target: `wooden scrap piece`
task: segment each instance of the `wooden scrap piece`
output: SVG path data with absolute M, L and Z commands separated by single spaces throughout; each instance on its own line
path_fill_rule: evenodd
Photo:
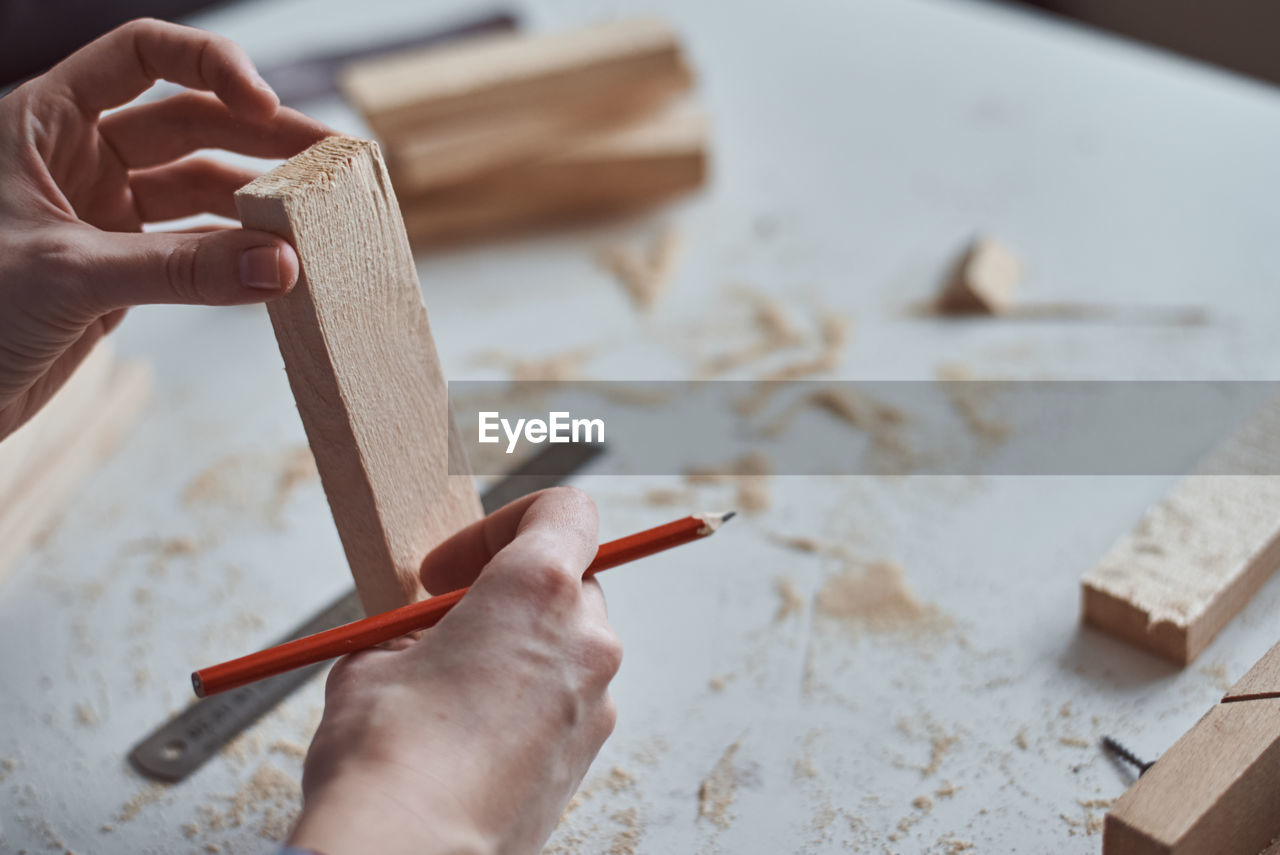
M 1192 662 L 1280 565 L 1280 476 L 1248 473 L 1275 472 L 1280 455 L 1280 398 L 1267 403 L 1142 518 L 1082 580 L 1082 621 L 1183 666 Z
M 0 579 L 57 517 L 79 484 L 100 464 L 130 428 L 151 392 L 151 370 L 144 362 L 115 360 L 109 342 L 101 342 L 94 348 L 60 390 L 29 421 L 0 443 Z
M 408 234 L 416 247 L 450 244 L 492 236 L 626 215 L 664 202 L 703 185 L 707 177 L 709 144 L 706 117 L 686 105 L 654 113 L 631 126 L 585 137 L 550 155 L 485 174 L 462 185 L 435 189 L 402 198 L 402 207 Z
M 388 146 L 392 173 L 402 192 L 413 194 L 476 176 L 492 169 L 556 152 L 569 137 L 621 126 L 649 112 L 676 93 L 688 89 L 693 80 L 673 30 L 652 18 L 607 22 L 567 32 L 539 35 L 505 34 L 359 63 L 346 70 L 341 83 L 346 96 Z
M 1280 836 L 1280 810 L 1276 810 L 1276 794 L 1280 789 L 1280 698 L 1238 699 L 1249 689 L 1248 677 L 1214 707 L 1119 798 L 1104 821 L 1103 854 L 1111 855 L 1256 855 Z M 1276 646 L 1261 662 L 1274 677 L 1280 664 L 1280 646 Z
M 993 238 L 981 237 L 974 240 L 955 264 L 935 304 L 935 309 L 941 314 L 982 314 L 995 315 L 1004 313 L 1013 307 L 1017 285 L 1021 274 L 1019 260 L 1002 244 Z
M 331 136 L 240 190 L 235 199 L 244 226 L 276 233 L 295 245 L 303 270 L 294 292 L 267 305 L 291 386 L 365 611 L 371 615 L 419 599 L 423 594 L 417 570 L 431 548 L 481 515 L 480 505 L 449 410 L 445 384 L 397 203 L 376 143 Z

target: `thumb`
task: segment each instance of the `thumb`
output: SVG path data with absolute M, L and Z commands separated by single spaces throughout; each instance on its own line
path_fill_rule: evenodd
M 296 252 L 286 241 L 270 233 L 237 229 L 225 229 L 203 233 L 120 233 L 98 232 L 86 248 L 92 275 L 86 278 L 87 297 L 102 312 L 144 304 L 232 305 L 262 302 L 287 293 L 298 281 L 300 265 Z

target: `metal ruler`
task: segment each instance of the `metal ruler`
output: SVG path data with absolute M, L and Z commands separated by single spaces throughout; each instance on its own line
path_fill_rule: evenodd
M 329 664 L 318 663 L 197 701 L 138 743 L 128 756 L 133 766 L 144 775 L 168 782 L 180 781 L 200 767 L 227 743 Z M 550 445 L 487 489 L 481 498 L 484 511 L 488 513 L 527 493 L 557 485 L 584 467 L 604 450 L 603 444 L 574 444 Z M 356 592 L 352 589 L 279 640 L 277 644 L 323 631 L 365 617 Z

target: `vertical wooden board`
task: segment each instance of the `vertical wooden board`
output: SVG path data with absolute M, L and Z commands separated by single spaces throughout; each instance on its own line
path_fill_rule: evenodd
M 237 192 L 236 201 L 244 226 L 277 233 L 296 246 L 303 272 L 293 292 L 267 305 L 286 369 L 356 585 L 367 614 L 380 612 L 422 598 L 418 567 L 431 548 L 481 515 L 479 500 L 451 423 L 444 377 L 437 356 L 401 216 L 378 147 L 370 141 L 331 136 Z M 455 475 L 449 475 L 450 445 L 455 453 Z
M 1268 402 L 1142 518 L 1082 580 L 1082 621 L 1181 665 L 1191 663 L 1280 566 L 1280 476 L 1270 474 L 1280 469 L 1280 399 Z
M 1280 790 L 1280 699 L 1220 703 L 1212 709 L 1115 803 L 1104 823 L 1103 855 L 1256 855 L 1280 835 L 1280 811 L 1276 805 Z

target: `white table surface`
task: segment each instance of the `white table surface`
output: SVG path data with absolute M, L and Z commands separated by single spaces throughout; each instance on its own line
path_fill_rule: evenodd
M 1022 12 L 978 4 L 921 0 L 770 2 L 540 2 L 524 3 L 531 26 L 545 29 L 638 10 L 661 13 L 686 36 L 715 134 L 714 181 L 696 199 L 608 233 L 642 236 L 664 221 L 679 224 L 687 245 L 669 297 L 645 319 L 590 258 L 600 232 L 421 256 L 418 269 L 449 378 L 499 376 L 475 361 L 489 347 L 531 357 L 583 346 L 599 349 L 585 369 L 598 378 L 683 379 L 693 370 L 678 346 L 716 311 L 728 285 L 746 282 L 805 313 L 814 302 L 855 320 L 841 378 L 929 378 L 947 361 L 999 376 L 1273 379 L 1277 374 L 1275 289 L 1280 272 L 1280 95 L 1258 84 Z M 639 852 L 935 852 L 967 840 L 980 852 L 1098 852 L 1101 810 L 1081 804 L 1120 795 L 1128 779 L 1089 742 L 1108 732 L 1153 757 L 1184 732 L 1275 639 L 1280 580 L 1270 582 L 1193 667 L 1180 671 L 1078 627 L 1078 578 L 1172 481 L 1171 477 L 774 479 L 774 507 L 700 544 L 605 578 L 612 619 L 627 648 L 614 690 L 622 716 L 587 782 L 591 793 L 552 842 L 565 852 L 608 852 L 633 807 Z M 86 853 L 267 852 L 260 806 L 250 806 L 242 827 L 209 831 L 198 806 L 219 808 L 266 763 L 296 776 L 301 762 L 279 746 L 306 740 L 321 702 L 321 681 L 308 685 L 239 746 L 178 787 L 152 790 L 123 760 L 133 741 L 188 701 L 188 671 L 266 643 L 350 585 L 320 486 L 308 480 L 273 511 L 279 468 L 305 440 L 262 309 L 147 308 L 134 312 L 117 335 L 119 350 L 155 364 L 156 395 L 138 428 L 0 590 L 0 849 Z M 930 293 L 945 262 L 979 229 L 1000 236 L 1027 264 L 1027 299 L 1210 305 L 1215 323 L 1201 328 L 1073 324 L 949 324 L 908 318 L 903 307 Z M 848 634 L 803 616 L 776 623 L 775 578 L 788 577 L 808 595 L 839 567 L 771 544 L 771 531 L 846 541 L 859 556 L 898 560 L 915 592 L 950 616 L 955 628 L 925 640 Z M 259 63 L 447 17 L 467 4 L 285 0 L 228 6 L 192 21 L 240 40 Z M 672 516 L 635 498 L 678 478 L 580 478 L 600 503 L 602 537 L 618 536 Z M 738 783 L 727 829 L 698 817 L 698 786 L 733 742 Z M 343 129 L 361 133 L 360 122 L 335 100 L 314 112 Z M 636 779 L 614 793 L 600 781 L 617 765 Z M 156 545 L 177 537 L 195 551 L 168 555 Z M 706 487 L 698 503 L 722 506 L 726 492 Z M 934 744 L 943 745 L 935 773 L 925 774 Z

